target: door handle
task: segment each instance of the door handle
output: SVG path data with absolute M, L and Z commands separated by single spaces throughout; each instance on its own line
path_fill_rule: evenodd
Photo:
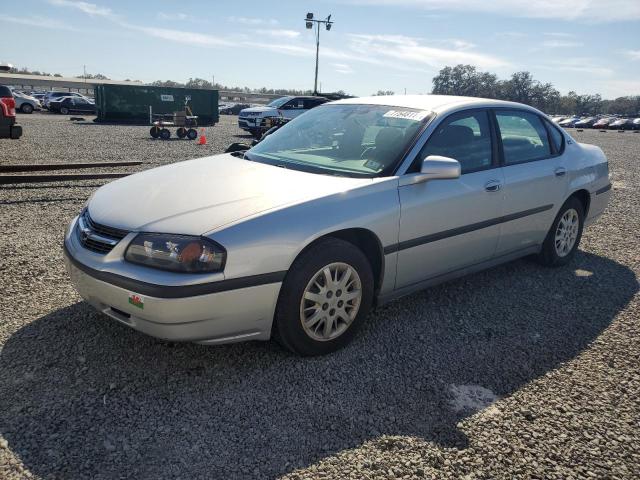
M 557 167 L 554 172 L 556 176 L 560 177 L 565 175 L 567 172 L 565 168 L 563 167 Z
M 496 192 L 500 190 L 502 186 L 502 185 L 499 181 L 495 180 L 491 180 L 485 184 L 485 191 L 490 192 Z

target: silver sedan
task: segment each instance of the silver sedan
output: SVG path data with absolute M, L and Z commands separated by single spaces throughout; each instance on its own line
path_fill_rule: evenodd
M 64 242 L 66 266 L 79 295 L 100 311 L 131 328 L 164 339 L 210 344 L 275 338 L 297 354 L 314 355 L 331 352 L 347 344 L 366 319 L 370 309 L 420 289 L 524 256 L 535 255 L 543 265 L 558 266 L 569 262 L 577 250 L 584 227 L 604 212 L 611 191 L 607 160 L 600 148 L 578 143 L 540 112 L 525 105 L 491 100 L 429 95 L 363 98 L 338 101 L 313 109 L 271 134 L 249 150 L 172 164 L 126 177 L 101 187 L 68 227 Z

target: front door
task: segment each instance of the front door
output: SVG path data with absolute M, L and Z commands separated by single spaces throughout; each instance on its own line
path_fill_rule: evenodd
M 494 255 L 501 231 L 500 219 L 503 213 L 502 187 L 504 183 L 502 171 L 499 167 L 488 112 L 484 110 L 469 110 L 450 115 L 435 129 L 409 173 L 419 171 L 419 164 L 427 155 L 440 155 L 456 159 L 461 163 L 462 173 L 460 179 L 444 180 L 433 180 L 419 184 L 400 186 L 399 191 L 401 210 L 396 288 L 402 288 L 455 270 L 491 259 Z

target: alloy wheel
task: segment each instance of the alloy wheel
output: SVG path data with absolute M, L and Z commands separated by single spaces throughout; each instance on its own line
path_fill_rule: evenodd
M 554 241 L 556 253 L 560 257 L 565 257 L 571 252 L 577 240 L 579 229 L 579 219 L 578 212 L 574 209 L 568 209 L 562 216 L 557 226 Z
M 349 327 L 356 317 L 362 301 L 362 285 L 360 277 L 355 269 L 346 263 L 336 262 L 325 266 L 314 274 L 304 290 L 300 305 L 300 320 L 306 334 L 315 341 L 328 341 L 333 340 L 343 334 Z

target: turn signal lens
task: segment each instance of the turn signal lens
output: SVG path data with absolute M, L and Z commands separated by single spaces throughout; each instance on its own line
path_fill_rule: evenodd
M 206 238 L 177 235 L 142 233 L 137 235 L 129 245 L 125 254 L 125 259 L 130 262 L 164 270 L 187 273 L 202 273 L 223 271 L 227 252 L 218 244 Z

